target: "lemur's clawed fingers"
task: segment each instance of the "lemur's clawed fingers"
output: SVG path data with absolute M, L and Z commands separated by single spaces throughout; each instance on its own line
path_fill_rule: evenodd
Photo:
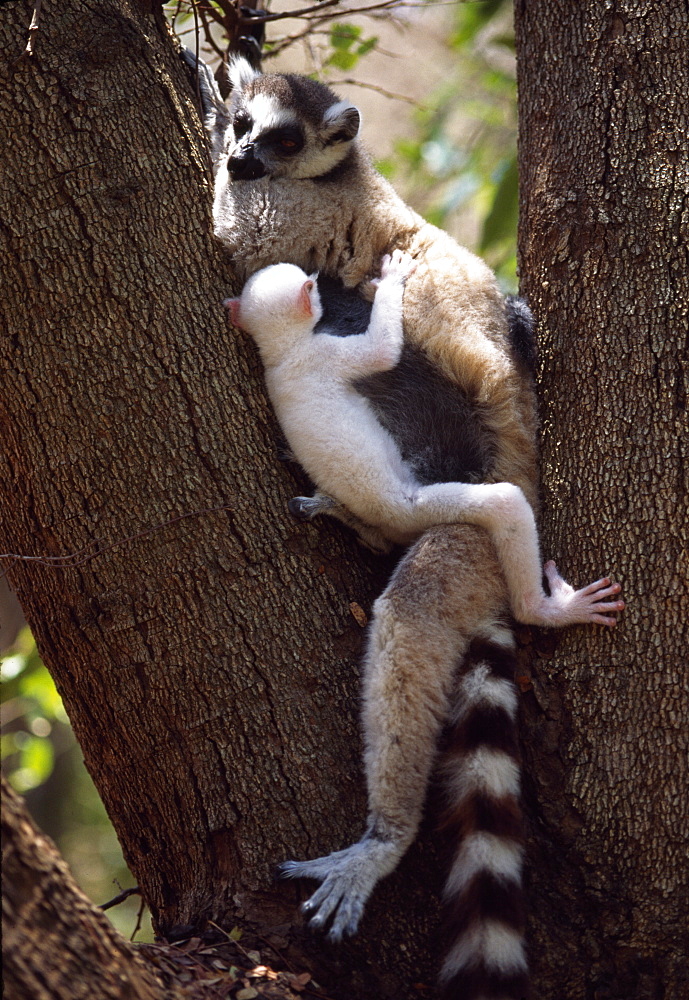
M 316 930 L 322 929 L 339 906 L 345 890 L 336 877 L 329 876 L 314 894 L 302 906 L 302 910 L 306 916 L 310 916 L 309 926 Z
M 556 626 L 572 624 L 597 624 L 612 628 L 617 624 L 616 614 L 624 610 L 626 604 L 622 599 L 608 602 L 607 598 L 613 597 L 621 592 L 620 584 L 612 583 L 609 577 L 601 578 L 577 591 L 560 576 L 555 563 L 551 560 L 544 565 L 544 571 L 548 580 L 551 596 L 545 600 L 546 609 L 544 623 Z
M 365 884 L 366 892 L 358 883 L 357 873 L 347 861 L 352 854 L 351 849 L 308 862 L 287 861 L 279 867 L 279 873 L 282 877 L 323 879 L 322 884 L 301 906 L 301 910 L 308 919 L 310 928 L 321 931 L 332 917 L 332 923 L 328 935 L 329 941 L 338 942 L 343 936 L 355 934 L 369 892 L 367 880 Z
M 309 521 L 318 515 L 330 511 L 336 504 L 331 498 L 317 492 L 313 497 L 294 497 L 288 501 L 288 508 L 291 514 L 296 518 L 303 521 Z
M 330 920 L 329 941 L 340 941 L 343 937 L 355 934 L 367 900 L 379 879 L 392 870 L 401 853 L 395 844 L 367 837 L 350 847 L 325 857 L 305 862 L 287 861 L 280 866 L 279 872 L 283 877 L 298 878 L 313 878 L 323 881 L 321 885 L 302 906 L 302 912 L 309 918 L 309 926 L 315 929 L 322 929 Z
M 582 589 L 580 593 L 587 594 L 592 594 L 597 593 L 598 600 L 602 599 L 606 597 L 620 593 L 621 587 L 619 583 L 612 584 L 608 578 L 602 578 Z
M 592 614 L 589 621 L 594 624 L 599 624 L 613 629 L 617 623 L 617 619 L 613 617 L 608 617 L 597 614 Z
M 382 258 L 381 265 L 381 279 L 393 276 L 405 279 L 415 269 L 416 265 L 412 257 L 404 251 L 397 249 L 390 255 L 386 255 Z

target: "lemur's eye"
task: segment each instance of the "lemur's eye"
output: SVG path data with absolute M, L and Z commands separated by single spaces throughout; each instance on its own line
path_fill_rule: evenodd
M 242 136 L 251 128 L 252 122 L 250 117 L 244 113 L 240 112 L 233 118 L 233 128 L 236 139 Z
M 304 146 L 304 139 L 300 129 L 295 126 L 288 125 L 269 130 L 261 136 L 261 143 L 268 146 L 278 155 L 290 156 L 300 152 Z

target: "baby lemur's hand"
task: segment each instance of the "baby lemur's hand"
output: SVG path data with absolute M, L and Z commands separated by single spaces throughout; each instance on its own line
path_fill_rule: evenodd
M 361 293 L 368 301 L 372 301 L 375 293 L 383 280 L 397 279 L 403 283 L 406 279 L 416 268 L 416 263 L 410 255 L 400 250 L 395 250 L 392 255 L 384 255 L 381 261 L 381 276 L 372 279 L 362 286 Z
M 415 262 L 411 256 L 403 251 L 396 249 L 391 256 L 386 254 L 382 259 L 381 264 L 381 280 L 396 277 L 404 281 L 413 271 L 416 266 Z

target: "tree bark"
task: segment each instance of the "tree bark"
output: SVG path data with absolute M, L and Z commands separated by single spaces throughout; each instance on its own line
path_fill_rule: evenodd
M 2 338 L 0 550 L 48 560 L 11 562 L 8 574 L 69 713 L 86 762 L 122 843 L 124 854 L 161 934 L 212 921 L 252 928 L 264 936 L 277 926 L 333 996 L 417 996 L 410 984 L 433 977 L 428 945 L 436 918 L 434 849 L 425 838 L 370 906 L 363 937 L 337 952 L 302 931 L 297 909 L 302 887 L 274 882 L 275 865 L 286 858 L 319 856 L 358 838 L 366 822 L 358 723 L 358 668 L 364 635 L 360 613 L 381 590 L 392 566 L 363 552 L 343 528 L 297 525 L 286 512 L 287 499 L 304 488 L 277 459 L 277 429 L 267 406 L 257 353 L 227 325 L 220 302 L 232 289 L 231 273 L 212 240 L 210 178 L 193 91 L 155 5 L 121 0 L 69 0 L 43 9 L 32 58 L 23 58 L 32 5 L 5 6 L 0 23 L 2 150 L 0 201 L 4 328 Z
M 4 994 L 9 1000 L 90 1000 L 96 995 L 103 1000 L 173 1000 L 177 993 L 163 987 L 138 956 L 133 947 L 116 932 L 102 911 L 95 907 L 78 888 L 52 842 L 35 827 L 21 800 L 2 778 L 3 905 L 2 938 Z
M 688 3 L 671 0 L 588 0 L 576 4 L 547 0 L 517 0 L 521 193 L 520 262 L 522 285 L 539 320 L 545 548 L 560 557 L 568 580 L 613 570 L 623 584 L 629 608 L 614 633 L 578 629 L 538 644 L 532 691 L 526 700 L 526 763 L 532 799 L 531 892 L 535 994 L 540 997 L 680 1000 L 689 994 L 686 901 L 689 895 L 687 788 L 688 701 L 685 674 L 687 616 L 687 364 L 689 116 Z

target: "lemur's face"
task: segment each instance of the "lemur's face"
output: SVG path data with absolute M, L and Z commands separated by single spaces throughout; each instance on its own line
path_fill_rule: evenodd
M 233 87 L 229 104 L 229 124 L 225 139 L 228 172 L 233 180 L 254 180 L 265 176 L 298 179 L 320 177 L 334 169 L 346 156 L 359 129 L 360 119 L 358 110 L 347 101 L 340 101 L 334 93 L 320 83 L 289 74 L 259 74 L 245 60 L 239 59 L 233 63 L 230 71 Z

